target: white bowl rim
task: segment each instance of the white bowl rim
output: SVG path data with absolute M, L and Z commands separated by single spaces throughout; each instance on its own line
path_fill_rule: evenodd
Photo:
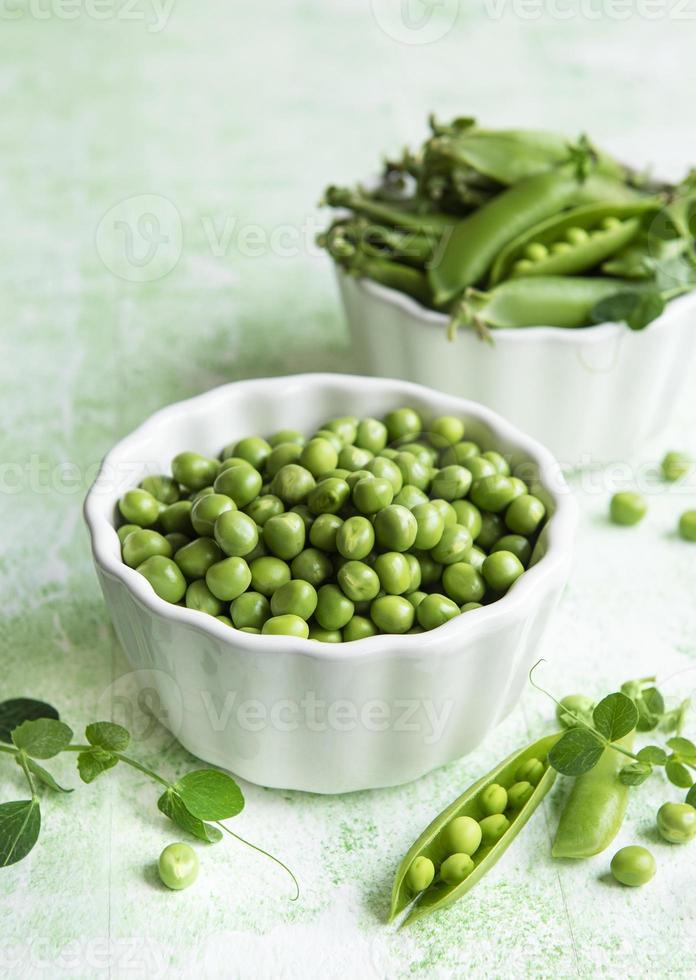
M 625 333 L 634 333 L 623 323 L 607 322 L 582 328 L 567 328 L 542 325 L 522 328 L 497 328 L 492 332 L 494 340 L 524 344 L 542 340 L 552 340 L 561 344 L 588 345 L 618 338 Z M 411 317 L 445 331 L 449 320 L 447 314 L 426 308 L 412 297 L 400 291 L 364 277 L 351 276 L 334 263 L 339 278 L 355 282 L 357 288 L 381 301 L 399 308 Z M 666 327 L 672 314 L 696 300 L 696 290 L 692 290 L 670 301 L 661 315 L 644 329 L 655 332 Z
M 451 639 L 456 647 L 479 635 L 495 630 L 519 615 L 521 608 L 533 599 L 534 591 L 544 580 L 556 574 L 563 574 L 571 555 L 577 519 L 577 505 L 558 464 L 549 450 L 492 410 L 478 403 L 406 381 L 345 374 L 308 373 L 236 381 L 215 388 L 194 397 L 173 403 L 157 411 L 115 445 L 104 457 L 84 502 L 84 515 L 90 534 L 93 556 L 100 569 L 123 584 L 136 602 L 151 613 L 213 637 L 227 645 L 238 647 L 243 635 L 245 650 L 269 655 L 296 652 L 312 659 L 352 663 L 358 660 L 380 659 L 393 652 L 408 658 L 422 657 L 424 643 L 436 635 L 439 640 Z M 305 385 L 331 385 L 341 387 L 354 394 L 359 404 L 361 390 L 378 387 L 382 393 L 391 391 L 404 403 L 412 396 L 427 402 L 434 397 L 451 405 L 450 411 L 473 417 L 507 440 L 537 465 L 540 481 L 554 501 L 555 510 L 546 527 L 548 547 L 541 559 L 521 576 L 507 594 L 491 604 L 458 616 L 432 631 L 419 634 L 385 634 L 336 644 L 289 636 L 242 634 L 205 613 L 169 603 L 159 597 L 144 577 L 112 553 L 116 529 L 107 516 L 102 496 L 112 496 L 107 481 L 108 471 L 141 440 L 150 438 L 160 424 L 187 413 L 190 407 L 224 400 L 230 392 L 249 392 L 290 382 Z

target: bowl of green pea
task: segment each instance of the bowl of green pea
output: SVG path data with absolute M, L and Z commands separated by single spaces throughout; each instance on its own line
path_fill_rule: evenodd
M 156 690 L 161 720 L 191 753 L 262 785 L 329 793 L 400 784 L 472 750 L 515 705 L 567 576 L 575 527 L 575 506 L 556 461 L 545 448 L 485 407 L 410 383 L 392 380 L 321 374 L 237 382 L 161 410 L 106 455 L 85 505 L 96 570 L 116 632 L 137 678 Z

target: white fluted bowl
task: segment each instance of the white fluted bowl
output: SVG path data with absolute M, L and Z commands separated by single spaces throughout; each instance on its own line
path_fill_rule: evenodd
M 509 418 L 547 446 L 564 465 L 573 468 L 619 460 L 628 461 L 640 453 L 647 440 L 656 436 L 668 425 L 674 406 L 694 368 L 696 345 L 696 291 L 672 301 L 662 316 L 642 331 L 634 332 L 622 324 L 608 323 L 577 330 L 541 326 L 493 331 L 494 346 L 481 341 L 472 330 L 460 329 L 454 343 L 446 340 L 447 316 L 425 308 L 406 295 L 368 280 L 351 277 L 338 270 L 339 285 L 351 334 L 356 370 L 368 374 L 403 378 L 479 402 Z
M 161 719 L 191 753 L 258 784 L 326 793 L 334 793 L 400 784 L 471 751 L 515 705 L 567 576 L 576 521 L 575 503 L 550 452 L 503 419 L 480 405 L 405 382 L 338 375 L 319 374 L 237 382 L 162 409 L 108 453 L 84 504 L 96 570 L 118 636 L 133 668 L 156 690 Z M 215 455 L 223 445 L 243 435 L 292 427 L 311 433 L 323 419 L 346 414 L 382 416 L 391 409 L 408 403 L 427 417 L 450 413 L 465 418 L 470 438 L 508 454 L 547 505 L 551 516 L 538 539 L 532 566 L 500 601 L 463 615 L 430 632 L 416 635 L 383 635 L 338 645 L 282 636 L 249 635 L 226 626 L 206 614 L 163 602 L 143 577 L 122 562 L 115 528 L 118 497 L 149 473 L 167 472 L 173 455 L 188 448 Z

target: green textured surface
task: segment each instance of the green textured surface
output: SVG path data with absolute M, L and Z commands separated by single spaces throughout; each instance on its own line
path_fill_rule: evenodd
M 368 2 L 242 4 L 180 0 L 171 8 L 106 2 L 99 21 L 89 3 L 55 3 L 4 3 L 0 9 L 3 173 L 0 200 L 6 246 L 0 267 L 1 381 L 4 405 L 2 471 L 3 696 L 27 695 L 50 699 L 76 729 L 101 714 L 128 689 L 125 660 L 114 639 L 94 577 L 80 511 L 83 495 L 101 455 L 119 438 L 159 406 L 236 378 L 316 369 L 346 369 L 347 343 L 328 262 L 312 246 L 320 188 L 371 171 L 378 147 L 393 151 L 420 134 L 426 113 L 476 112 L 488 122 L 558 126 L 573 134 L 585 128 L 621 156 L 654 162 L 658 171 L 677 177 L 696 156 L 696 131 L 686 121 L 696 77 L 692 53 L 693 11 L 667 3 L 662 18 L 614 17 L 559 19 L 522 19 L 514 3 L 445 4 L 436 12 L 443 36 L 432 44 L 416 44 L 391 5 L 372 4 L 398 39 L 381 30 Z M 696 928 L 686 894 L 694 885 L 693 854 L 656 842 L 651 827 L 655 809 L 670 793 L 657 781 L 634 797 L 619 843 L 650 841 L 660 870 L 650 887 L 628 892 L 605 882 L 610 853 L 576 867 L 551 863 L 549 842 L 562 793 L 561 787 L 492 874 L 461 904 L 401 935 L 383 924 L 393 872 L 400 856 L 432 816 L 474 779 L 526 739 L 540 735 L 551 715 L 543 698 L 530 694 L 487 744 L 468 758 L 404 788 L 329 799 L 244 787 L 249 804 L 234 826 L 288 861 L 301 879 L 302 898 L 292 905 L 289 884 L 273 866 L 231 841 L 201 851 L 201 878 L 186 894 L 166 893 L 157 883 L 153 866 L 162 847 L 177 836 L 155 810 L 155 790 L 133 773 L 115 773 L 67 798 L 45 800 L 43 835 L 30 859 L 3 872 L 0 966 L 5 976 L 408 977 L 687 977 Z M 549 636 L 544 680 L 561 694 L 590 681 L 590 694 L 656 669 L 663 676 L 696 665 L 695 547 L 674 536 L 677 514 L 693 504 L 694 487 L 652 488 L 649 517 L 635 530 L 610 528 L 605 517 L 608 495 L 622 476 L 616 471 L 576 484 L 583 518 L 572 580 Z M 193 763 L 168 735 L 135 719 L 138 754 L 174 775 Z M 150 263 L 135 226 L 131 264 L 124 260 L 125 232 L 114 221 L 154 209 L 167 242 Z M 669 448 L 695 450 L 692 403 L 675 422 Z M 20 793 L 19 773 L 2 763 L 2 799 Z M 174 268 L 158 278 L 176 233 L 179 214 L 183 243 Z M 671 689 L 687 692 L 695 686 L 689 673 L 672 681 Z M 646 459 L 658 459 L 667 445 L 646 447 Z M 61 763 L 63 781 L 77 782 Z

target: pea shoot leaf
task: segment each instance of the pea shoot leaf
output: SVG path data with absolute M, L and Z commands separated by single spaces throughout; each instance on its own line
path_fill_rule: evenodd
M 685 802 L 692 806 L 696 807 L 696 782 L 690 789 L 686 797 Z
M 551 749 L 549 753 L 549 763 L 559 773 L 569 776 L 579 776 L 593 768 L 599 760 L 604 750 L 604 746 L 596 734 L 586 727 L 576 727 L 568 730 Z
M 5 867 L 20 861 L 30 852 L 38 839 L 41 823 L 39 804 L 37 800 L 26 800 L 0 804 L 0 866 Z
M 681 759 L 687 762 L 696 762 L 696 746 L 691 740 L 678 736 L 667 739 L 667 745 L 675 753 L 679 755 Z
M 218 770 L 204 769 L 188 773 L 173 785 L 190 814 L 202 820 L 210 820 L 215 821 L 230 818 L 241 812 L 244 806 L 244 797 L 239 787 L 232 777 Z
M 638 731 L 651 731 L 655 729 L 663 718 L 665 706 L 663 697 L 656 687 L 649 687 L 641 690 L 635 701 L 639 715 L 637 726 Z
M 85 734 L 88 741 L 91 745 L 99 747 L 109 751 L 122 752 L 126 750 L 130 741 L 130 734 L 127 729 L 118 724 L 106 721 L 93 723 L 86 727 Z
M 118 764 L 118 758 L 109 752 L 99 747 L 98 747 L 78 753 L 77 764 L 79 775 L 83 782 L 90 783 L 96 779 L 102 773 Z
M 694 781 L 688 769 L 682 764 L 672 759 L 670 759 L 666 764 L 665 770 L 667 777 L 671 783 L 680 788 L 687 789 L 691 787 Z
M 636 762 L 622 768 L 619 773 L 619 780 L 625 785 L 637 786 L 642 784 L 649 778 L 652 773 L 652 767 L 649 763 L 643 762 Z
M 26 761 L 27 767 L 30 771 L 39 781 L 53 790 L 64 793 L 69 793 L 73 792 L 73 788 L 66 788 L 57 783 L 52 774 L 29 757 Z
M 649 745 L 640 749 L 637 753 L 638 758 L 641 762 L 653 765 L 664 766 L 667 761 L 667 754 L 661 747 L 653 745 Z
M 594 726 L 599 733 L 610 741 L 616 741 L 635 729 L 638 719 L 638 711 L 633 701 L 620 691 L 609 695 L 597 704 L 593 712 Z
M 665 307 L 665 303 L 658 290 L 634 290 L 618 293 L 605 298 L 596 304 L 591 313 L 592 320 L 596 323 L 612 322 L 617 323 L 625 322 L 631 330 L 641 330 L 663 313 Z
M 0 741 L 10 744 L 12 740 L 11 735 L 12 730 L 25 721 L 30 721 L 42 718 L 50 718 L 58 720 L 59 716 L 58 711 L 52 706 L 43 701 L 26 698 L 15 698 L 0 703 Z
M 160 811 L 170 819 L 179 827 L 199 839 L 211 843 L 217 843 L 222 837 L 222 832 L 216 827 L 202 821 L 190 813 L 178 793 L 172 789 L 167 789 L 158 800 L 157 804 Z
M 72 730 L 63 722 L 53 719 L 38 719 L 30 721 L 25 721 L 12 731 L 12 741 L 17 748 L 23 750 L 28 756 L 38 759 L 48 759 L 57 755 L 69 745 L 73 734 Z

